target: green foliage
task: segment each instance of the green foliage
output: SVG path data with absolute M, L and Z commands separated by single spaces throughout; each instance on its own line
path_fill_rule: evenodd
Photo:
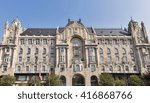
M 44 85 L 47 86 L 60 86 L 61 85 L 61 81 L 59 80 L 59 76 L 57 76 L 57 75 L 53 73 L 49 75 L 46 75 L 46 79 Z
M 32 77 L 32 79 L 28 81 L 28 85 L 31 86 L 41 86 L 41 80 L 36 76 L 34 77 Z
M 7 75 L 3 76 L 0 80 L 0 85 L 3 86 L 11 86 L 15 83 L 16 79 L 14 76 Z
M 29 86 L 27 85 L 29 84 L 25 83 L 22 82 L 17 85 L 19 86 Z
M 103 86 L 113 86 L 114 84 L 114 79 L 112 75 L 107 73 L 103 73 L 105 74 L 101 74 L 100 77 L 100 84 Z
M 126 84 L 125 80 L 121 79 L 122 80 L 116 80 L 115 82 L 115 86 L 126 86 Z
M 140 76 L 135 75 L 131 75 L 128 80 L 128 85 L 131 86 L 143 86 L 144 84 L 144 83 L 141 78 L 138 77 Z

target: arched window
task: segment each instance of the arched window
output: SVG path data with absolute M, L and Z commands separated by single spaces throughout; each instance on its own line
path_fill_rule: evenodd
M 23 54 L 23 49 L 21 48 L 20 47 L 19 54 Z
M 115 48 L 115 55 L 118 54 L 118 50 L 119 49 Z
M 126 55 L 126 51 L 123 47 L 122 49 L 122 54 L 125 55 Z
M 122 62 L 125 63 L 127 63 L 127 57 L 125 56 L 122 57 Z
M 35 50 L 35 54 L 38 54 L 39 51 L 37 47 Z
M 113 71 L 113 67 L 111 66 L 109 66 L 109 70 L 112 71 Z
M 100 54 L 103 55 L 103 50 L 104 49 L 100 48 Z
M 117 71 L 121 71 L 121 67 L 119 66 L 117 66 Z
M 133 66 L 133 70 L 136 71 L 137 71 L 137 67 L 135 66 Z
M 105 71 L 105 66 L 102 66 L 100 67 L 101 71 Z
M 73 70 L 74 68 L 74 72 L 80 72 L 81 68 L 80 70 L 80 65 L 79 64 L 75 64 Z
M 60 76 L 61 85 L 64 86 L 66 86 L 66 77 L 64 76 Z
M 82 41 L 78 38 L 73 38 L 71 42 L 73 47 L 72 46 L 73 52 L 73 56 L 79 58 L 83 58 L 82 55 Z
M 43 48 L 43 54 L 46 54 L 46 48 Z
M 111 54 L 111 51 L 108 47 L 107 49 L 107 53 L 108 55 Z
M 127 66 L 125 66 L 125 71 L 129 71 L 129 67 Z
M 91 77 L 91 86 L 98 86 L 98 78 L 94 75 L 92 76 Z
M 134 53 L 132 48 L 130 48 L 130 53 Z
M 76 38 L 75 38 L 72 40 L 73 46 L 82 46 L 82 43 L 80 39 Z
M 132 48 L 130 48 L 130 54 L 132 62 L 136 61 L 135 60 L 134 53 Z
M 30 54 L 31 53 L 31 49 L 29 47 L 27 50 L 27 54 Z

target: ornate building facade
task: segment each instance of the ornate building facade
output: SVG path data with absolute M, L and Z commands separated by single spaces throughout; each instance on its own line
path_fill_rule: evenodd
M 99 28 L 87 27 L 82 23 L 80 18 L 78 21 L 71 21 L 69 18 L 66 27 L 48 28 L 32 28 L 24 29 L 18 19 L 15 19 L 10 25 L 5 21 L 4 32 L 2 42 L 0 46 L 0 76 L 7 75 L 15 75 L 17 79 L 17 83 L 23 82 L 27 82 L 30 78 L 30 76 L 35 76 L 40 73 L 44 81 L 46 74 L 53 72 L 58 75 L 63 82 L 63 84 L 68 86 L 73 85 L 84 85 L 88 86 L 93 85 L 97 85 L 99 81 L 99 75 L 102 73 L 111 73 L 117 79 L 131 74 L 135 74 L 139 75 L 144 73 L 150 70 L 150 45 L 147 34 L 146 29 L 143 22 L 141 22 L 141 27 L 135 20 L 131 20 L 128 25 L 128 29 L 116 28 Z

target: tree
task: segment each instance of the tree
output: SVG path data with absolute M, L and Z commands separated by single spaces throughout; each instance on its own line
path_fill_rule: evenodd
M 121 79 L 122 80 L 116 80 L 115 82 L 115 86 L 126 86 L 126 84 L 125 80 Z
M 131 75 L 128 80 L 128 85 L 131 86 L 143 86 L 144 84 L 144 83 L 141 78 L 138 77 L 140 76 L 135 75 Z
M 60 86 L 61 85 L 61 81 L 60 80 L 58 75 L 57 77 L 57 75 L 53 73 L 49 75 L 46 75 L 46 79 L 44 85 L 47 86 Z
M 14 76 L 6 75 L 4 76 L 0 79 L 0 85 L 3 86 L 13 86 L 14 82 L 15 84 L 16 78 Z
M 28 81 L 28 85 L 31 86 L 41 86 L 41 81 L 38 76 L 34 76 L 31 78 L 32 79 Z
M 101 74 L 100 77 L 100 84 L 104 86 L 113 86 L 114 84 L 114 79 L 112 75 L 107 73 L 103 73 L 105 74 Z
M 150 86 L 150 72 L 146 72 L 148 73 L 143 74 L 142 78 L 144 82 L 145 85 Z

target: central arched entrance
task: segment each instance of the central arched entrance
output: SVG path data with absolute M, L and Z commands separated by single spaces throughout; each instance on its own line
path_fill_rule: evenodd
M 84 76 L 83 76 L 80 74 L 75 74 L 72 78 L 72 86 L 85 86 L 85 80 Z
M 66 77 L 64 76 L 60 76 L 61 85 L 64 86 L 66 86 Z

